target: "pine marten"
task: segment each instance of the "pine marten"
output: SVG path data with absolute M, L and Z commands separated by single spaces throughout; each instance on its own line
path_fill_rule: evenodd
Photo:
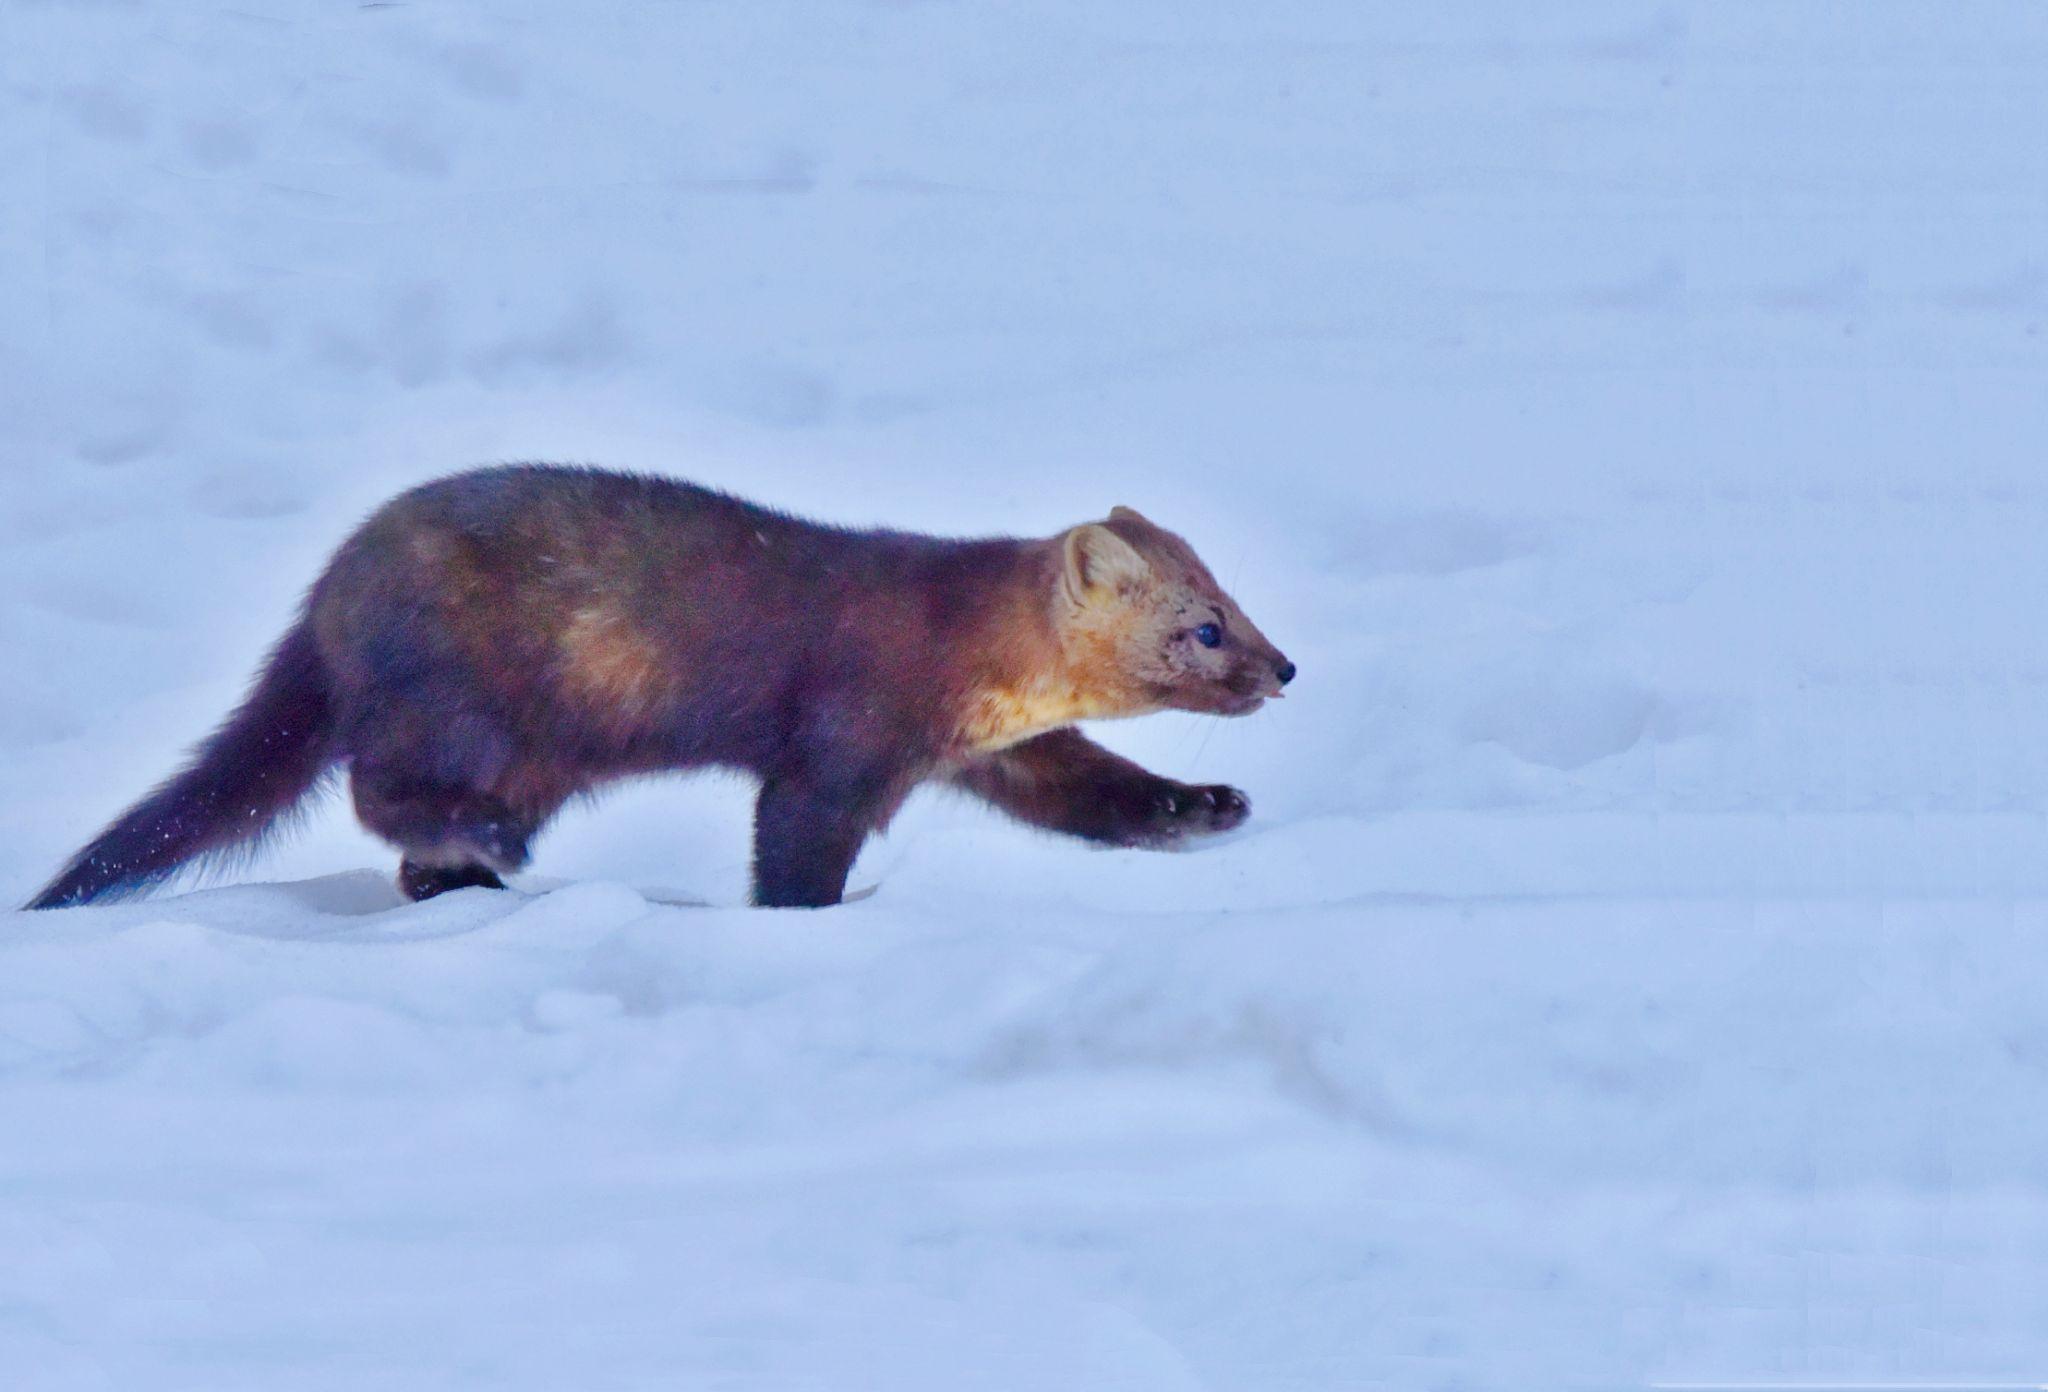
M 566 466 L 514 465 L 457 474 L 399 495 L 342 545 L 262 670 L 248 699 L 178 772 L 83 849 L 29 907 L 66 907 L 135 894 L 167 880 L 184 864 L 250 844 L 344 762 L 360 822 L 401 851 L 400 888 L 415 901 L 461 887 L 495 887 L 527 862 L 529 842 L 567 800 L 619 777 L 711 765 L 747 770 L 761 779 L 754 821 L 753 900 L 763 906 L 835 905 L 858 851 L 921 781 L 946 780 L 1030 824 L 1117 846 L 1163 846 L 1242 824 L 1250 803 L 1235 787 L 1188 784 L 1155 774 L 1090 742 L 1072 722 L 1171 709 L 1242 716 L 1281 694 L 1296 668 L 1258 631 L 1184 541 L 1125 507 L 1047 539 L 952 539 L 820 525 L 678 480 Z

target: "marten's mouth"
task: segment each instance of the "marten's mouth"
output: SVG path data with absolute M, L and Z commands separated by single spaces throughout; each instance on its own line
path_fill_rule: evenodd
M 1250 714 L 1260 709 L 1268 698 L 1260 695 L 1233 697 L 1230 702 L 1224 706 L 1221 713 L 1230 716 L 1241 716 Z

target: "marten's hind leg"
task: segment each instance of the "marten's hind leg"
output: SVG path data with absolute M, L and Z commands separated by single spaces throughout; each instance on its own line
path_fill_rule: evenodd
M 544 806 L 516 805 L 497 790 L 482 790 L 432 778 L 430 766 L 359 756 L 350 771 L 354 805 L 364 827 L 401 849 L 400 889 L 416 901 L 453 889 L 469 887 L 503 888 L 502 876 L 524 867 L 529 857 L 529 842 L 559 803 L 557 798 Z

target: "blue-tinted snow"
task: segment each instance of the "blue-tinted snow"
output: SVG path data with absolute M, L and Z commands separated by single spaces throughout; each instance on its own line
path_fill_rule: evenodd
M 921 798 L 855 873 L 873 897 L 818 916 L 744 912 L 746 789 L 714 780 L 640 784 L 563 821 L 517 899 L 470 895 L 405 909 L 338 803 L 234 886 L 107 911 L 5 919 L 0 957 L 0 1374 L 30 1388 L 1411 1389 L 2048 1379 L 2048 655 L 2048 476 L 2048 13 L 2033 5 L 940 3 L 39 4 L 0 8 L 0 889 L 15 902 L 226 710 L 329 548 L 384 494 L 470 461 L 558 457 L 672 471 L 826 517 L 950 531 L 1050 531 L 1126 502 L 1187 533 L 1303 670 L 1287 701 L 1242 724 L 1161 717 L 1101 733 L 1170 772 L 1243 783 L 1258 811 L 1245 833 L 1187 856 L 1096 853 L 1019 831 L 961 802 Z

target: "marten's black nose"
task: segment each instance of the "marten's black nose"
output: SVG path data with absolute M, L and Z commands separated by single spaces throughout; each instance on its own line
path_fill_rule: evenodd
M 1297 669 L 1295 664 L 1290 661 L 1284 661 L 1276 670 L 1277 679 L 1283 686 L 1291 682 L 1296 674 Z

